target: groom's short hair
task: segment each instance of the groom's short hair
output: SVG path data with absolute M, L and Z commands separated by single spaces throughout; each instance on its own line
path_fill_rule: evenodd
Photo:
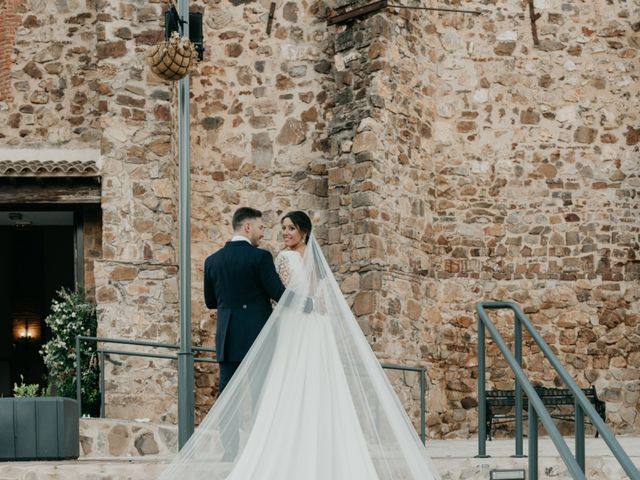
M 235 211 L 232 220 L 232 227 L 235 232 L 245 221 L 262 217 L 262 212 L 256 209 L 248 207 L 241 207 Z

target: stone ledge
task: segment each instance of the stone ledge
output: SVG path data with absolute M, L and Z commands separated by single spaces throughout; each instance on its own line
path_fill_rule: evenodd
M 177 451 L 177 445 L 178 431 L 176 426 L 137 421 L 89 418 L 83 418 L 80 422 L 80 450 L 81 458 L 88 459 L 120 458 L 166 456 L 171 456 Z

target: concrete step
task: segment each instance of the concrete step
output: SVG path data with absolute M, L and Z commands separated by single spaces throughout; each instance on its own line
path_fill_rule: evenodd
M 158 457 L 153 458 L 143 457 L 130 458 L 132 459 L 118 458 L 82 458 L 75 461 L 9 462 L 0 463 L 0 480 L 146 480 L 156 479 L 164 467 L 166 458 Z
M 520 468 L 528 471 L 528 458 L 513 458 L 515 451 L 515 443 L 513 439 L 501 439 L 487 442 L 487 453 L 491 457 L 482 459 L 477 458 L 477 439 L 465 440 L 432 440 L 428 442 L 428 450 L 444 480 L 463 480 L 467 479 L 488 480 L 492 469 Z M 608 480 L 623 480 L 628 478 L 602 439 L 590 437 L 586 439 L 585 449 L 586 467 L 586 475 L 587 479 Z M 550 438 L 539 438 L 539 455 L 538 469 L 540 480 L 572 479 Z M 640 437 L 617 437 L 619 442 L 636 466 L 640 469 Z M 570 449 L 574 451 L 574 437 L 564 437 Z M 527 439 L 524 438 L 524 454 L 527 455 Z
M 157 454 L 145 456 L 135 456 L 130 458 L 116 457 L 84 457 L 76 461 L 48 462 L 10 462 L 0 463 L 0 480 L 151 480 L 156 478 L 170 459 L 170 456 Z M 428 444 L 429 452 L 444 480 L 488 480 L 492 469 L 516 468 L 527 469 L 527 458 L 518 459 L 510 457 L 514 452 L 514 440 L 495 440 L 487 444 L 487 453 L 492 457 L 484 459 L 473 458 L 477 452 L 477 441 L 473 439 L 467 440 L 431 440 Z M 599 480 L 623 480 L 627 477 L 612 456 L 601 439 L 589 438 L 586 443 L 587 469 L 587 478 Z M 568 474 L 551 441 L 547 438 L 541 438 L 539 445 L 539 480 L 562 480 L 571 478 Z M 619 440 L 636 465 L 640 467 L 640 437 L 620 437 Z M 569 447 L 573 446 L 573 438 L 566 438 Z

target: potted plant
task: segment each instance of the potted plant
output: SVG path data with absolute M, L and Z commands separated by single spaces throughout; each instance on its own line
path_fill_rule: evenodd
M 57 292 L 57 298 L 53 298 L 50 314 L 45 318 L 45 322 L 49 328 L 51 336 L 50 340 L 42 347 L 41 353 L 49 374 L 49 388 L 55 395 L 76 399 L 76 335 L 96 336 L 97 324 L 96 305 L 88 300 L 82 291 L 71 291 L 63 288 Z M 84 342 L 82 346 L 81 366 L 82 386 L 82 415 L 99 416 L 100 402 L 99 377 L 99 368 L 96 352 L 97 346 L 95 342 Z
M 51 312 L 45 320 L 51 333 L 51 338 L 43 347 L 41 353 L 49 373 L 49 382 L 47 390 L 56 396 L 46 396 L 44 391 L 40 393 L 38 384 L 26 385 L 14 385 L 14 398 L 0 398 L 0 460 L 55 459 L 70 459 L 79 457 L 79 413 L 76 399 L 75 372 L 75 339 L 77 335 L 96 335 L 97 324 L 95 304 L 87 300 L 82 292 L 63 289 L 57 292 L 57 298 L 52 301 Z M 85 345 L 82 366 L 83 414 L 96 414 L 99 410 L 99 372 L 95 354 L 96 344 L 92 343 Z
M 69 398 L 39 396 L 39 386 L 36 384 L 26 385 L 22 382 L 21 385 L 14 384 L 14 398 L 0 398 L 0 460 L 21 460 L 70 459 L 79 457 L 79 421 L 76 401 Z

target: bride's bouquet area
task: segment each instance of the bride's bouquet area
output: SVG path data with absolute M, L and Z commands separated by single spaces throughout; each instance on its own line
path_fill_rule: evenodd
M 247 356 L 201 425 L 160 478 L 165 479 L 256 480 L 430 480 L 438 477 L 419 438 L 347 304 L 317 242 L 311 237 L 299 265 L 291 265 L 289 286 Z

